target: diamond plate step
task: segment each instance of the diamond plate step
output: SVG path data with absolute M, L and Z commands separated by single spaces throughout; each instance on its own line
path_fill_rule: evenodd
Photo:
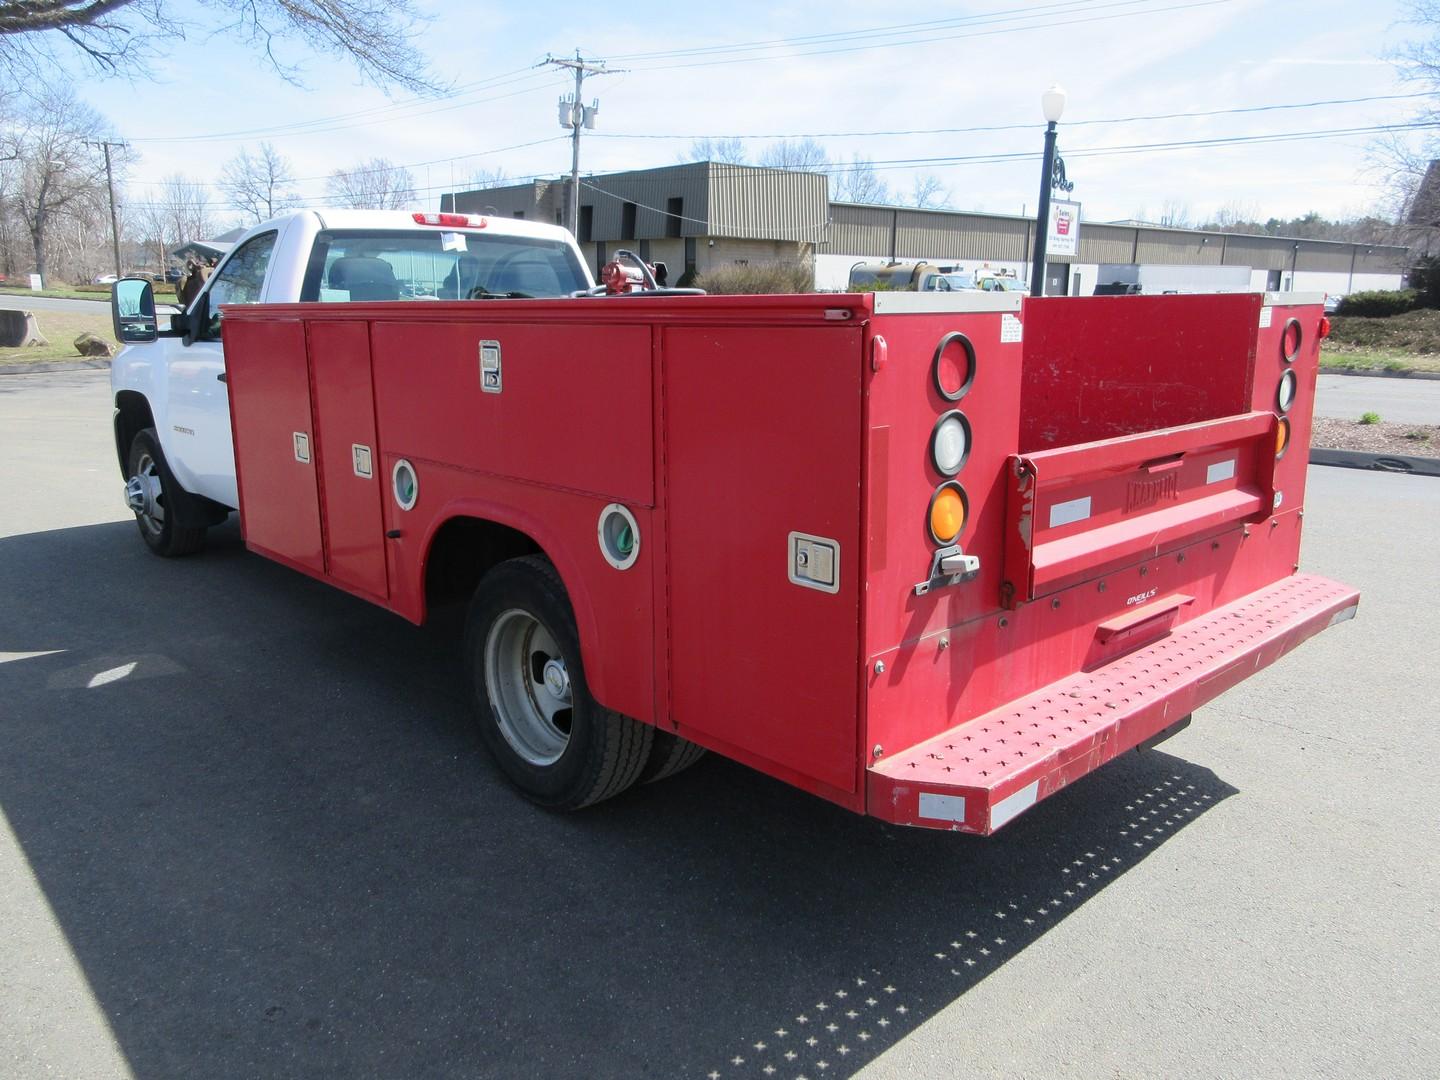
M 867 813 L 893 822 L 988 835 L 1028 807 L 1159 732 L 1320 631 L 1354 615 L 1360 596 L 1354 588 L 1314 575 L 1294 575 L 1178 627 L 1165 638 L 1091 672 L 1075 674 L 880 761 L 867 771 Z

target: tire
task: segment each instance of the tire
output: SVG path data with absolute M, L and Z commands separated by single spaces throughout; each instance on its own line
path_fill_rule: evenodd
M 541 556 L 527 556 L 500 563 L 481 580 L 468 612 L 465 645 L 482 740 L 507 778 L 532 802 L 554 809 L 576 810 L 611 797 L 635 784 L 649 760 L 654 728 L 600 706 L 588 693 L 574 618 L 563 584 L 550 562 Z
M 155 430 L 147 427 L 137 433 L 132 441 L 127 460 L 126 500 L 134 512 L 142 539 L 153 552 L 164 557 L 184 556 L 203 550 L 207 528 L 180 525 L 176 520 L 175 508 L 187 497 L 166 464 Z
M 668 732 L 655 730 L 649 757 L 639 779 L 639 783 L 650 783 L 668 778 L 692 766 L 706 754 L 704 747 Z

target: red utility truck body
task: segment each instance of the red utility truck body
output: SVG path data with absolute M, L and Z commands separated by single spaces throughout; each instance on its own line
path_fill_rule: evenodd
M 984 833 L 1119 753 L 1167 731 L 1215 695 L 1357 608 L 1353 589 L 1297 572 L 1307 452 L 1323 316 L 1318 298 L 1230 295 L 1022 299 L 1006 293 L 624 298 L 227 307 L 224 334 L 243 530 L 249 548 L 422 622 L 432 553 L 445 532 L 480 522 L 525 537 L 554 563 L 573 607 L 588 688 L 599 702 L 850 808 L 895 822 Z M 601 521 L 615 503 L 634 516 L 636 553 L 623 570 L 607 554 Z

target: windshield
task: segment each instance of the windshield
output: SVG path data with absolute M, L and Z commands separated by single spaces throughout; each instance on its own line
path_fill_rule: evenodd
M 410 231 L 328 230 L 317 235 L 300 297 L 301 301 L 338 302 L 400 300 L 466 299 L 492 297 L 562 297 L 590 286 L 572 250 L 565 242 L 531 237 L 429 229 Z
M 951 273 L 943 275 L 942 279 L 951 291 L 972 290 L 976 288 L 975 281 L 971 274 Z

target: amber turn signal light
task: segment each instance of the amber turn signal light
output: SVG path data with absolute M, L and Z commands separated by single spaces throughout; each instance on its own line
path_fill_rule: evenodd
M 968 516 L 968 502 L 962 487 L 954 481 L 940 485 L 934 493 L 930 502 L 928 518 L 930 533 L 935 542 L 942 545 L 954 544 L 964 527 Z
M 1290 443 L 1291 437 L 1291 424 L 1287 418 L 1279 417 L 1277 421 L 1275 440 L 1275 452 L 1277 459 L 1283 457 Z

